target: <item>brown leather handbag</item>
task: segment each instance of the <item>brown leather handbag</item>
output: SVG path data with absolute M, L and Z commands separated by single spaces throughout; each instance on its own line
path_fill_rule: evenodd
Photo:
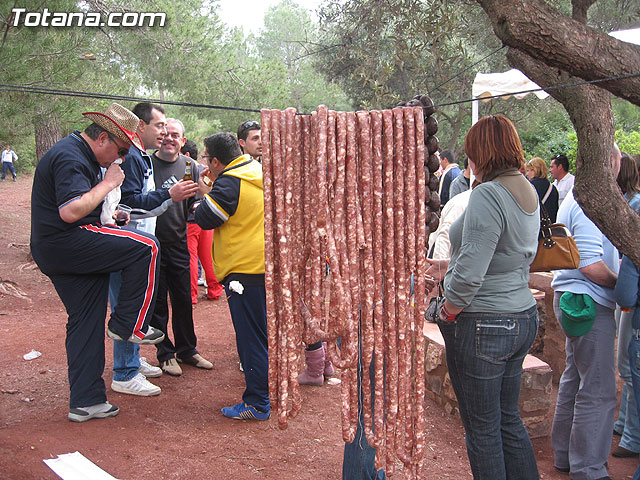
M 558 223 L 552 224 L 544 206 L 540 203 L 541 213 L 541 221 L 537 252 L 533 261 L 530 266 L 530 272 L 540 272 L 567 269 L 574 269 L 578 268 L 580 260 L 580 255 L 576 244 L 568 228 L 563 224 Z

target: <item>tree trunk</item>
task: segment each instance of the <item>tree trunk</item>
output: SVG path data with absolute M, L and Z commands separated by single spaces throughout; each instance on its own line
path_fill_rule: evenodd
M 35 131 L 36 153 L 37 162 L 39 162 L 42 156 L 58 141 L 62 138 L 61 125 L 59 117 L 52 115 L 40 116 L 34 124 Z
M 578 139 L 578 150 L 574 191 L 575 198 L 588 216 L 622 252 L 626 254 L 636 263 L 640 265 L 640 224 L 634 212 L 621 194 L 612 172 L 610 159 L 613 145 L 614 124 L 610 102 L 610 95 L 606 90 L 591 85 L 565 89 L 549 89 L 548 92 L 565 107 L 575 128 Z M 511 49 L 507 56 L 510 64 L 524 72 L 528 77 L 542 87 L 574 81 L 578 79 L 556 69 L 550 69 L 544 64 L 529 57 L 525 53 Z
M 583 24 L 590 1 L 574 0 L 574 15 L 578 20 L 570 19 L 540 0 L 515 1 L 511 0 L 477 0 L 488 15 L 493 25 L 495 34 L 506 44 L 511 47 L 507 55 L 509 63 L 542 87 L 565 107 L 575 128 L 578 139 L 578 151 L 574 195 L 586 214 L 614 244 L 636 264 L 640 264 L 640 220 L 628 205 L 617 186 L 611 168 L 610 161 L 615 131 L 609 96 L 605 89 L 640 106 L 640 77 L 569 88 L 551 89 L 547 87 L 581 81 L 577 76 L 586 79 L 601 78 L 640 72 L 640 48 L 617 40 L 603 33 L 587 27 Z

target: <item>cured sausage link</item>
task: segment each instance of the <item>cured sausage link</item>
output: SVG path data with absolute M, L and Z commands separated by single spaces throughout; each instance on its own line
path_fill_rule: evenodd
M 425 418 L 424 401 L 426 392 L 425 377 L 425 367 L 426 341 L 423 333 L 425 320 L 424 316 L 426 293 L 425 275 L 427 266 L 425 260 L 427 231 L 426 230 L 426 207 L 424 202 L 426 187 L 425 171 L 423 167 L 424 145 L 420 140 L 424 135 L 425 126 L 423 112 L 419 109 L 414 109 L 414 113 L 416 133 L 416 157 L 415 161 L 416 181 L 416 216 L 415 220 L 416 242 L 415 250 L 416 254 L 414 307 L 414 322 L 416 335 L 415 346 L 415 374 L 414 383 L 415 387 L 414 428 L 414 439 L 413 452 L 416 474 L 419 475 L 423 470 L 426 441 L 425 434 Z
M 383 170 L 382 147 L 382 115 L 380 111 L 371 111 L 372 144 L 372 193 L 373 197 L 372 250 L 376 253 L 373 257 L 374 280 L 373 313 L 373 327 L 374 339 L 372 356 L 375 366 L 374 396 L 373 400 L 374 408 L 374 437 L 370 444 L 377 449 L 376 455 L 377 467 L 381 467 L 381 463 L 384 453 L 384 373 L 383 308 L 383 249 Z
M 278 398 L 278 370 L 277 317 L 277 312 L 275 300 L 276 295 L 274 291 L 276 283 L 274 273 L 276 258 L 274 242 L 275 207 L 272 180 L 272 150 L 271 143 L 272 111 L 264 109 L 261 112 L 261 137 L 263 148 L 263 178 L 265 245 L 265 283 L 267 319 L 268 349 L 270 353 L 269 358 L 269 392 L 271 400 Z
M 404 146 L 404 108 L 393 108 L 394 132 L 394 192 L 393 203 L 396 208 L 394 219 L 394 229 L 395 233 L 394 250 L 396 285 L 396 294 L 397 342 L 396 353 L 398 365 L 398 402 L 397 406 L 398 418 L 406 419 L 407 402 L 409 395 L 408 389 L 410 372 L 407 363 L 408 335 L 407 329 L 408 287 L 406 272 L 405 245 L 405 185 L 406 181 L 405 168 L 406 164 Z M 396 425 L 395 438 L 395 449 L 397 457 L 406 465 L 410 462 L 404 448 L 403 438 L 407 425 L 407 421 L 401 421 Z
M 287 326 L 287 342 L 286 349 L 288 370 L 285 374 L 291 397 L 291 409 L 286 413 L 290 417 L 295 416 L 301 407 L 301 396 L 297 379 L 296 367 L 298 363 L 298 355 L 301 342 L 301 333 L 297 326 L 302 324 L 294 318 L 293 297 L 293 291 L 295 264 L 294 248 L 296 241 L 294 206 L 293 198 L 295 191 L 294 185 L 296 180 L 296 164 L 300 162 L 296 155 L 294 146 L 296 137 L 295 116 L 297 111 L 293 108 L 286 108 L 285 113 L 285 158 L 284 167 L 285 189 L 284 193 L 285 209 L 284 233 L 289 247 L 287 254 L 287 261 L 283 268 L 287 268 L 289 272 L 284 272 L 282 296 L 284 303 L 285 316 L 284 320 Z
M 393 114 L 389 109 L 383 112 L 383 190 L 385 199 L 383 221 L 383 257 L 385 277 L 383 304 L 384 346 L 384 358 L 386 366 L 385 385 L 385 441 L 386 465 L 385 472 L 389 475 L 393 475 L 395 468 L 395 432 L 398 407 L 398 368 L 396 356 L 397 352 L 395 303 L 396 295 L 394 253 L 394 212 L 393 198 L 394 182 L 394 143 Z
M 287 427 L 288 397 L 288 370 L 289 370 L 287 349 L 288 317 L 286 296 L 291 296 L 290 283 L 289 250 L 287 242 L 286 223 L 286 211 L 284 191 L 285 186 L 283 145 L 286 141 L 286 134 L 283 127 L 286 123 L 282 120 L 285 115 L 278 112 L 273 130 L 273 148 L 274 154 L 272 167 L 273 175 L 273 185 L 279 189 L 275 195 L 276 229 L 276 240 L 278 245 L 279 257 L 278 271 L 280 288 L 278 294 L 279 303 L 278 348 L 279 366 L 278 377 L 278 419 L 279 427 L 283 429 Z

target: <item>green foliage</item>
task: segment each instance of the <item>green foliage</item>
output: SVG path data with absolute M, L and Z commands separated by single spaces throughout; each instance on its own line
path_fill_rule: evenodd
M 438 135 L 442 147 L 456 149 L 460 154 L 464 135 L 471 122 L 471 104 L 443 105 L 471 97 L 471 86 L 477 71 L 498 71 L 507 69 L 503 50 L 482 60 L 482 58 L 501 47 L 493 35 L 487 19 L 476 3 L 462 2 L 436 2 L 417 0 L 389 0 L 382 2 L 374 0 L 327 1 L 321 12 L 322 42 L 325 46 L 318 56 L 317 69 L 340 83 L 356 108 L 389 108 L 418 94 L 428 93 L 439 107 L 436 114 L 441 126 Z M 497 109 L 508 105 L 502 102 Z M 477 66 L 468 69 L 476 61 Z
M 571 142 L 568 137 L 573 132 L 573 128 L 566 114 L 559 108 L 553 108 L 545 114 L 530 118 L 528 122 L 523 122 L 525 126 L 518 125 L 519 135 L 524 149 L 526 153 L 526 158 L 539 157 L 547 161 L 553 156 L 562 153 L 567 154 L 571 148 Z M 548 98 L 546 102 L 551 102 Z
M 631 155 L 636 155 L 640 154 L 640 129 L 633 131 L 629 132 L 625 132 L 621 130 L 617 130 L 615 135 L 615 139 L 621 151 L 627 153 Z

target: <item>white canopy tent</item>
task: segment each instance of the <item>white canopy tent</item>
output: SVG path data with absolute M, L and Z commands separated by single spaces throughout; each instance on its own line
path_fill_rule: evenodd
M 472 125 L 478 121 L 478 104 L 483 98 L 541 88 L 530 80 L 520 71 L 515 68 L 506 72 L 485 74 L 479 73 L 476 76 L 472 88 Z M 625 30 L 611 32 L 610 35 L 622 41 L 635 44 L 640 46 L 640 28 Z M 538 98 L 543 99 L 549 96 L 545 91 L 541 90 L 534 92 L 520 93 L 513 95 L 517 98 L 523 98 L 530 93 L 534 93 Z

